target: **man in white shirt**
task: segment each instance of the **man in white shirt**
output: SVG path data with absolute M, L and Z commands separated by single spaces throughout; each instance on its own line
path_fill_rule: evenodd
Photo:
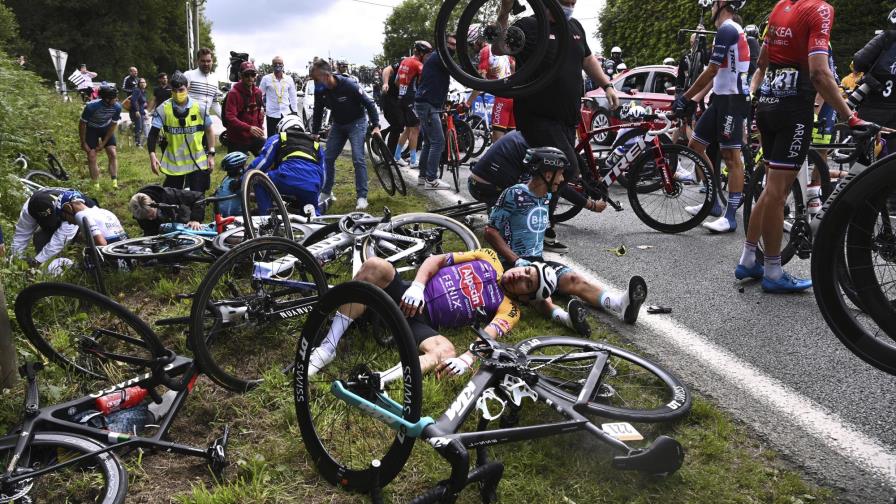
M 197 53 L 198 64 L 198 68 L 184 72 L 189 84 L 189 95 L 191 99 L 199 103 L 204 115 L 212 114 L 221 116 L 221 111 L 220 100 L 222 96 L 222 92 L 218 89 L 217 81 L 212 75 L 213 56 L 211 50 L 207 48 L 200 48 Z
M 263 93 L 266 113 L 266 121 L 267 137 L 273 136 L 278 133 L 277 125 L 282 118 L 290 114 L 297 114 L 298 110 L 296 85 L 291 76 L 284 73 L 284 65 L 282 57 L 276 55 L 272 60 L 273 73 L 265 75 L 262 79 L 259 87 Z

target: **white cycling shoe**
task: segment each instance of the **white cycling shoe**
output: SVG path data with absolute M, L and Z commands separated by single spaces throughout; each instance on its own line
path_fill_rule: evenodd
M 702 226 L 710 231 L 710 232 L 718 234 L 721 233 L 727 233 L 734 232 L 737 228 L 736 224 L 732 226 L 726 217 L 722 217 L 712 222 L 703 222 Z
M 332 362 L 335 357 L 335 353 L 328 352 L 321 347 L 318 347 L 313 350 L 309 360 L 309 365 L 308 376 L 314 376 L 323 368 L 331 362 Z

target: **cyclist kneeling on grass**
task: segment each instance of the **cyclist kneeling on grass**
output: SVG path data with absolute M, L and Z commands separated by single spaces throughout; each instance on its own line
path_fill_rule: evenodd
M 11 256 L 25 258 L 25 251 L 28 246 L 28 242 L 32 240 L 36 256 L 25 259 L 31 267 L 37 267 L 49 260 L 62 251 L 66 244 L 74 238 L 78 231 L 78 227 L 61 220 L 59 215 L 54 211 L 56 202 L 62 194 L 72 189 L 60 188 L 47 188 L 35 192 L 23 205 L 15 229 L 11 251 Z M 86 202 L 90 205 L 96 205 L 94 201 L 87 198 Z
M 554 305 L 549 297 L 532 303 L 539 312 L 585 335 L 590 334 L 582 301 L 594 306 L 600 306 L 631 324 L 636 322 L 639 310 L 647 294 L 646 282 L 639 276 L 631 277 L 627 292 L 614 293 L 574 272 L 567 266 L 543 259 L 543 237 L 549 224 L 548 211 L 550 199 L 563 181 L 564 172 L 568 167 L 568 161 L 561 150 L 551 147 L 541 147 L 528 150 L 523 164 L 533 176 L 527 184 L 520 183 L 503 191 L 491 213 L 485 232 L 486 241 L 500 254 L 504 266 L 526 266 L 534 262 L 545 262 L 555 269 L 558 280 L 558 293 L 579 297 L 570 301 L 566 311 Z
M 317 208 L 319 198 L 325 175 L 325 157 L 321 144 L 305 131 L 301 119 L 294 115 L 287 115 L 278 124 L 279 134 L 268 138 L 259 156 L 252 161 L 248 169 L 258 169 L 266 172 L 281 194 L 295 198 L 298 207 L 303 208 L 309 204 Z M 260 211 L 265 212 L 271 205 L 270 197 L 263 190 L 256 194 Z
M 473 251 L 430 256 L 420 267 L 413 282 L 403 281 L 389 262 L 379 258 L 371 258 L 365 261 L 354 279 L 368 282 L 383 288 L 400 307 L 406 317 L 421 354 L 420 365 L 424 372 L 435 367 L 438 377 L 463 374 L 469 370 L 476 358 L 469 351 L 458 357 L 452 343 L 438 332 L 437 328 L 455 328 L 475 324 L 478 309 L 483 309 L 492 320 L 483 330 L 493 338 L 501 337 L 512 329 L 521 316 L 517 300 L 546 299 L 556 286 L 556 275 L 553 268 L 542 263 L 533 263 L 525 267 L 515 267 L 505 271 L 494 251 L 489 249 L 479 249 Z M 353 321 L 363 314 L 365 307 L 355 304 L 341 306 L 322 344 L 314 350 L 310 358 L 310 373 L 314 374 L 333 360 L 339 340 Z M 402 376 L 399 365 L 380 376 L 385 383 Z
M 138 190 L 130 199 L 128 207 L 132 215 L 143 231 L 145 236 L 157 235 L 163 219 L 159 216 L 170 218 L 172 222 L 184 223 L 192 229 L 197 230 L 201 228 L 205 210 L 203 205 L 196 203 L 205 196 L 200 192 L 155 185 L 147 185 Z M 172 215 L 153 206 L 158 203 L 177 206 Z
M 56 201 L 55 210 L 59 217 L 69 223 L 78 226 L 84 220 L 96 246 L 104 246 L 127 238 L 127 235 L 117 216 L 111 211 L 96 206 L 88 207 L 85 196 L 77 190 L 64 191 Z

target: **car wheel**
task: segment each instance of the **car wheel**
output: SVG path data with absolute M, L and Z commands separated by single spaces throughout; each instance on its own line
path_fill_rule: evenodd
M 605 128 L 611 125 L 609 111 L 603 107 L 599 107 L 592 115 L 591 126 L 591 130 L 602 128 Z M 616 131 L 607 131 L 596 135 L 595 135 L 591 141 L 599 145 L 611 145 L 616 136 Z

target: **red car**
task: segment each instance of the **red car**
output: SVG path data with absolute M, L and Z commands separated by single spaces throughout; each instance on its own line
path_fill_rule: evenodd
M 675 82 L 677 75 L 677 67 L 664 65 L 649 65 L 635 68 L 614 77 L 611 82 L 620 100 L 620 106 L 633 101 L 645 107 L 650 107 L 656 111 L 670 111 L 675 98 Z M 587 93 L 582 105 L 581 113 L 584 121 L 593 129 L 619 124 L 620 120 L 610 113 L 605 94 L 601 88 Z M 607 132 L 594 137 L 599 144 L 610 145 L 615 137 L 615 132 Z

